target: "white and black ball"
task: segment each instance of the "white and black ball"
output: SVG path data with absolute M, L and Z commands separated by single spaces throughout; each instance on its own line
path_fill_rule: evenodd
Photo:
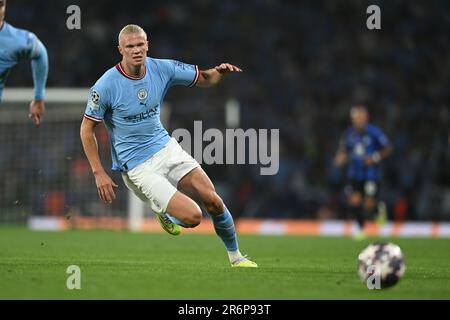
M 373 243 L 364 249 L 358 256 L 358 272 L 361 280 L 369 286 L 368 282 L 372 282 L 373 286 L 379 285 L 379 289 L 391 287 L 398 283 L 405 273 L 405 266 L 404 257 L 401 249 L 399 246 L 392 243 Z

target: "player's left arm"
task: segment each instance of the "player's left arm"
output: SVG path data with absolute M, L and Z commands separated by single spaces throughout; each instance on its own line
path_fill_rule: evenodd
M 365 159 L 365 164 L 368 166 L 372 165 L 377 164 L 389 157 L 391 155 L 393 151 L 393 147 L 386 135 L 380 130 L 379 129 L 376 133 L 375 138 L 380 149 L 376 151 L 367 157 Z
M 227 63 L 223 63 L 213 68 L 206 70 L 200 70 L 198 80 L 195 86 L 206 88 L 214 86 L 220 82 L 226 74 L 231 73 L 237 73 L 244 72 L 239 68 L 231 64 Z
M 32 68 L 32 73 L 34 85 L 34 98 L 30 104 L 30 110 L 29 117 L 34 121 L 36 125 L 39 125 L 45 110 L 44 98 L 49 66 L 48 65 L 48 56 L 47 51 L 45 47 L 39 39 L 35 37 L 30 56 Z

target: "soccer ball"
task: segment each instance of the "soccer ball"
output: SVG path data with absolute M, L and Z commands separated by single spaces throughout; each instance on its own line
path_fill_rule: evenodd
M 391 287 L 397 283 L 402 277 L 405 271 L 405 265 L 403 255 L 400 247 L 392 243 L 374 243 L 365 248 L 358 256 L 358 272 L 361 279 L 370 289 L 376 288 L 379 289 Z

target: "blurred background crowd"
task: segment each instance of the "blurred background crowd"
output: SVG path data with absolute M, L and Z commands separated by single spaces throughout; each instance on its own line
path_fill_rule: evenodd
M 234 165 L 204 166 L 235 216 L 274 218 L 345 218 L 344 188 L 346 173 L 332 164 L 341 134 L 349 124 L 349 109 L 355 103 L 365 103 L 369 108 L 371 121 L 385 132 L 394 145 L 394 155 L 384 163 L 381 197 L 387 204 L 390 218 L 397 220 L 450 220 L 450 151 L 449 142 L 450 114 L 450 12 L 447 0 L 413 1 L 316 0 L 312 1 L 240 0 L 148 1 L 117 2 L 105 1 L 30 1 L 8 1 L 6 20 L 15 26 L 33 30 L 48 48 L 50 61 L 48 87 L 90 87 L 108 69 L 121 60 L 117 50 L 117 34 L 126 23 L 139 23 L 149 34 L 151 57 L 176 59 L 208 69 L 221 62 L 232 62 L 245 70 L 243 74 L 231 76 L 213 89 L 173 88 L 165 99 L 171 106 L 169 133 L 178 128 L 192 128 L 194 120 L 202 120 L 204 128 L 225 128 L 224 105 L 229 98 L 237 99 L 241 107 L 241 128 L 280 128 L 280 172 L 274 176 L 260 176 L 258 166 Z M 0 181 L 4 208 L 32 198 L 35 213 L 60 214 L 75 206 L 82 214 L 99 214 L 99 206 L 93 178 L 82 151 L 78 135 L 79 121 L 63 123 L 44 123 L 37 134 L 45 137 L 46 145 L 25 145 L 17 149 L 9 139 L 0 138 Z M 7 87 L 33 86 L 28 64 L 14 69 L 7 81 Z M 39 138 L 30 131 L 30 125 L 2 125 L 0 131 L 2 137 L 16 136 L 28 141 Z M 66 29 L 66 7 L 72 4 L 80 5 L 82 15 L 82 30 Z M 368 30 L 366 7 L 378 3 L 382 12 L 381 30 Z M 106 134 L 102 130 L 103 154 L 107 164 L 109 156 Z M 55 180 L 62 189 L 47 189 Z M 125 200 L 116 206 L 119 213 L 124 211 Z M 121 184 L 122 199 L 126 199 L 125 187 Z

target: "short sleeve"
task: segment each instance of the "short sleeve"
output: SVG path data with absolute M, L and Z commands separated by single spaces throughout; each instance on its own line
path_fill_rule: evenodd
M 348 131 L 341 135 L 339 142 L 338 150 L 342 152 L 348 152 L 350 148 L 349 147 L 348 142 L 347 144 L 348 138 L 347 140 L 348 135 Z
M 110 98 L 107 93 L 105 89 L 99 86 L 95 86 L 90 89 L 88 101 L 84 116 L 89 119 L 98 122 L 102 122 L 104 118 L 105 113 L 110 105 Z
M 390 142 L 388 138 L 380 129 L 376 130 L 376 135 L 375 133 L 376 139 L 377 141 L 380 146 L 380 147 L 384 148 L 390 145 Z
M 199 70 L 198 66 L 194 65 L 187 64 L 174 60 L 168 60 L 172 71 L 172 75 L 169 82 L 169 86 L 174 86 L 179 85 L 191 87 L 195 86 L 198 80 L 199 74 Z

